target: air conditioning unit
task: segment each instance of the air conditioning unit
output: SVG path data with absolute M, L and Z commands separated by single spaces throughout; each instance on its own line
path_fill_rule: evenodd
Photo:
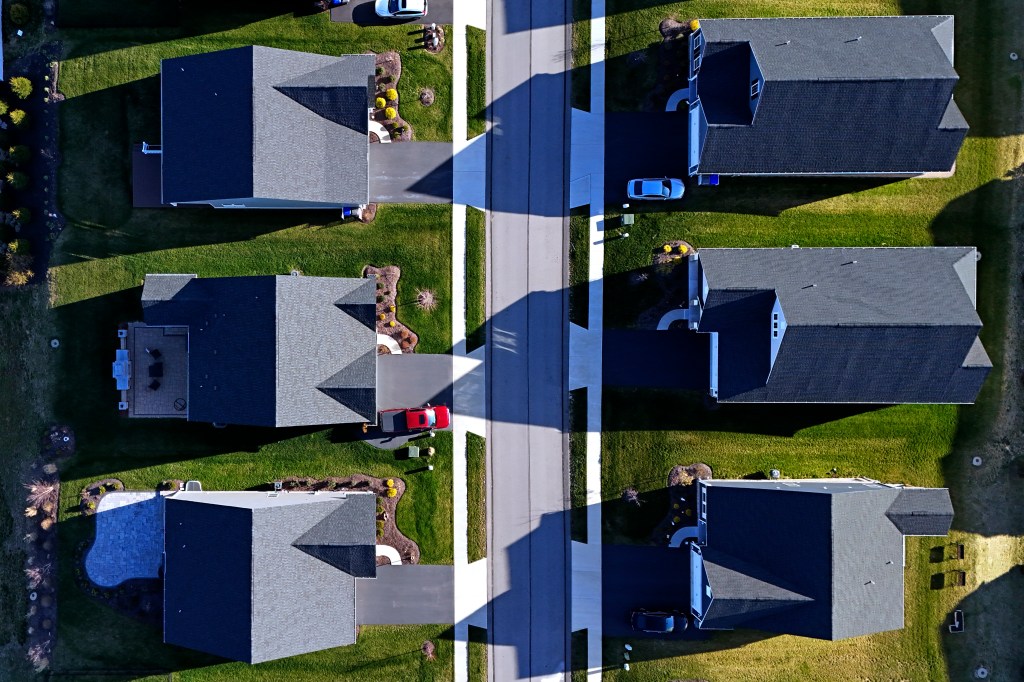
M 691 308 L 692 307 L 699 307 L 700 303 L 699 298 L 695 298 L 690 301 Z

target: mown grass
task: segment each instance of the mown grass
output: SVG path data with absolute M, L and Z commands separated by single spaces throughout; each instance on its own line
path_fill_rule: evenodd
M 25 614 L 29 606 L 24 573 L 25 555 L 23 537 L 29 529 L 23 514 L 26 505 L 23 484 L 40 473 L 30 471 L 29 466 L 38 454 L 42 437 L 51 418 L 51 401 L 56 374 L 54 370 L 60 351 L 51 349 L 48 342 L 54 334 L 51 322 L 44 313 L 47 300 L 46 287 L 37 285 L 21 291 L 0 291 L 0 391 L 5 397 L 6 408 L 0 411 L 0 459 L 4 464 L 5 475 L 0 483 L 0 679 L 29 679 L 31 673 L 24 656 L 26 629 Z
M 589 268 L 590 246 L 589 205 L 573 210 L 570 216 L 569 271 L 569 318 L 571 322 L 585 328 L 588 326 L 589 310 Z
M 571 508 L 570 517 L 571 539 L 580 542 L 587 542 L 588 535 L 587 520 L 587 487 L 586 483 L 587 469 L 587 454 L 586 450 L 587 432 L 587 388 L 581 388 L 569 392 L 569 444 L 570 502 Z
M 467 207 L 466 212 L 466 311 L 467 353 L 484 345 L 486 340 L 486 229 L 484 212 L 472 207 Z
M 486 31 L 472 26 L 467 26 L 467 34 L 466 38 L 468 54 L 467 67 L 467 113 L 468 117 L 467 140 L 485 132 L 487 116 L 486 107 L 486 85 L 487 81 L 486 60 Z
M 332 55 L 395 51 L 401 56 L 403 70 L 398 86 L 401 116 L 413 127 L 415 140 L 451 141 L 451 111 L 452 63 L 449 49 L 435 55 L 416 47 L 408 26 L 365 27 L 331 22 L 326 13 L 302 17 L 282 12 L 281 6 L 269 8 L 233 3 L 224 6 L 214 3 L 183 10 L 180 25 L 167 27 L 71 28 L 61 31 L 67 57 L 61 62 L 60 89 L 69 100 L 63 106 L 62 123 L 72 116 L 81 116 L 102 130 L 121 114 L 118 109 L 144 108 L 158 120 L 160 101 L 157 91 L 147 90 L 143 98 L 137 87 L 159 73 L 160 59 L 248 45 L 260 45 Z M 418 102 L 420 90 L 427 86 L 435 91 L 435 103 L 428 108 Z M 115 159 L 90 154 L 95 162 L 128 161 L 127 148 L 119 148 Z M 147 132 L 149 142 L 159 141 L 159 128 Z M 107 91 L 80 104 L 74 99 Z M 79 151 L 89 153 L 88 144 Z
M 487 557 L 486 516 L 486 439 L 472 433 L 467 433 L 467 474 L 468 494 L 467 498 L 468 512 L 468 560 L 472 562 Z
M 468 676 L 469 682 L 486 682 L 487 678 L 487 629 L 469 625 L 469 674 Z
M 585 111 L 590 111 L 590 95 L 591 79 L 590 72 L 591 0 L 573 0 L 573 20 L 571 40 L 572 46 L 571 107 Z
M 785 476 L 863 475 L 887 481 L 951 487 L 954 498 L 984 494 L 953 474 L 973 447 L 987 441 L 1001 402 L 1007 318 L 1004 290 L 1017 284 L 1010 271 L 1008 229 L 1014 206 L 1013 168 L 1020 163 L 1022 76 L 989 41 L 976 41 L 975 35 L 1001 36 L 997 43 L 1017 43 L 1024 35 L 1012 1 L 967 6 L 952 2 L 853 0 L 840 2 L 708 0 L 666 4 L 633 11 L 627 0 L 610 0 L 608 24 L 608 109 L 635 110 L 653 81 L 658 24 L 662 18 L 917 13 L 956 13 L 957 69 L 961 77 L 955 96 L 972 127 L 950 179 L 891 182 L 724 178 L 720 188 L 689 188 L 683 213 L 640 212 L 630 234 L 606 259 L 605 320 L 608 327 L 630 326 L 660 295 L 655 278 L 630 277 L 649 268 L 653 251 L 671 239 L 686 239 L 698 247 L 807 246 L 906 246 L 972 244 L 985 256 L 978 269 L 978 312 L 985 324 L 981 336 L 995 366 L 975 406 L 899 406 L 861 412 L 817 406 L 723 406 L 714 411 L 706 409 L 701 398 L 676 393 L 611 389 L 605 390 L 602 476 L 606 541 L 643 541 L 668 505 L 662 491 L 671 465 L 702 461 L 711 465 L 717 478 L 739 477 L 779 467 Z M 740 680 L 949 679 L 950 669 L 967 670 L 974 662 L 951 660 L 958 652 L 943 647 L 942 624 L 965 591 L 929 589 L 928 540 L 908 539 L 904 630 L 834 643 L 788 637 L 761 638 L 748 631 L 720 633 L 705 642 L 636 642 L 630 679 L 700 678 Z M 985 509 L 989 517 L 957 521 L 965 528 L 1004 526 L 1005 509 Z M 627 485 L 640 489 L 645 505 L 629 507 L 615 500 Z M 605 661 L 619 662 L 623 640 L 605 641 Z M 630 66 L 625 57 L 636 50 L 647 50 L 648 59 Z M 626 679 L 627 672 L 606 670 L 606 679 Z M 958 530 L 949 541 L 970 537 Z

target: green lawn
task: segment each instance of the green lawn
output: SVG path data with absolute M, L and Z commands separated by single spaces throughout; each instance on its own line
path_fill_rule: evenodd
M 590 89 L 591 85 L 590 70 L 590 30 L 591 4 L 590 0 L 573 0 L 572 51 L 571 96 L 571 107 L 590 112 Z
M 486 84 L 487 80 L 486 61 L 486 31 L 468 25 L 466 38 L 468 54 L 467 69 L 467 97 L 468 119 L 467 140 L 486 132 Z
M 589 266 L 590 246 L 589 205 L 573 210 L 570 217 L 569 272 L 569 317 L 570 321 L 584 328 L 588 326 L 589 308 Z
M 62 125 L 75 115 L 95 126 L 96 141 L 104 140 L 117 125 L 132 124 L 132 142 L 159 140 L 159 71 L 160 59 L 248 45 L 260 45 L 325 54 L 344 54 L 396 50 L 401 56 L 403 69 L 398 88 L 402 117 L 412 125 L 416 140 L 451 141 L 451 106 L 452 67 L 450 49 L 435 55 L 421 49 L 412 49 L 416 43 L 407 26 L 365 27 L 330 22 L 327 13 L 298 18 L 279 9 L 267 10 L 256 4 L 235 3 L 229 8 L 214 3 L 182 11 L 182 25 L 160 28 L 128 27 L 104 29 L 76 28 L 61 31 L 67 57 L 61 63 L 60 88 L 68 99 L 63 106 Z M 435 91 L 434 105 L 423 107 L 418 100 L 420 90 L 427 86 Z M 83 144 L 79 150 L 91 159 L 102 158 L 95 149 Z M 127 158 L 127 148 L 116 147 L 117 156 Z
M 468 625 L 469 637 L 469 682 L 487 682 L 487 629 Z
M 487 553 L 486 518 L 486 439 L 472 433 L 467 433 L 467 472 L 468 494 L 467 504 L 469 509 L 468 522 L 468 560 L 472 562 L 486 557 Z
M 635 110 L 652 81 L 658 24 L 662 18 L 913 13 L 956 13 L 957 69 L 961 77 L 955 97 L 971 126 L 952 179 L 891 182 L 723 178 L 721 187 L 688 189 L 683 213 L 641 212 L 627 239 L 606 254 L 605 322 L 608 327 L 630 326 L 661 297 L 656 275 L 648 271 L 653 252 L 670 239 L 686 239 L 697 247 L 750 246 L 899 246 L 973 244 L 984 256 L 978 271 L 978 311 L 985 325 L 981 335 L 995 366 L 975 406 L 900 406 L 863 412 L 825 407 L 724 406 L 709 412 L 700 397 L 653 391 L 605 390 L 602 476 L 606 541 L 643 541 L 667 507 L 666 476 L 672 465 L 702 461 L 712 465 L 716 477 L 738 477 L 779 467 L 784 476 L 860 475 L 911 484 L 949 486 L 957 503 L 958 528 L 1004 527 L 1009 522 L 1007 507 L 969 502 L 983 492 L 965 483 L 963 462 L 989 439 L 1001 407 L 1007 315 L 1004 291 L 1017 283 L 1010 266 L 1008 223 L 1014 223 L 1014 188 L 1008 173 L 1017 165 L 1024 124 L 1019 108 L 1023 80 L 1000 46 L 1024 40 L 1014 2 L 992 2 L 982 6 L 945 1 L 692 0 L 621 13 L 632 5 L 625 0 L 608 2 L 608 109 Z M 859 679 L 942 680 L 977 663 L 967 659 L 992 633 L 978 634 L 974 645 L 952 649 L 941 639 L 940 625 L 966 592 L 929 590 L 928 549 L 935 541 L 908 539 L 905 630 L 835 643 L 787 637 L 764 639 L 749 632 L 722 633 L 703 643 L 632 642 L 636 650 L 629 679 L 832 680 L 840 669 Z M 617 501 L 626 486 L 638 487 L 647 503 L 638 508 Z M 605 662 L 619 662 L 623 641 L 606 641 Z M 949 539 L 971 542 L 984 542 L 980 536 L 956 530 Z M 649 49 L 647 62 L 625 60 L 630 52 Z M 1005 641 L 1015 641 L 1024 630 L 1018 617 Z M 627 679 L 627 672 L 606 671 L 606 679 Z
M 587 542 L 587 498 L 586 494 L 587 458 L 586 448 L 587 432 L 587 387 L 570 391 L 569 397 L 569 409 L 570 431 L 569 435 L 570 463 L 570 503 L 571 509 L 570 524 L 572 541 Z
M 486 336 L 486 229 L 484 212 L 472 207 L 466 207 L 466 310 L 467 353 L 485 344 Z

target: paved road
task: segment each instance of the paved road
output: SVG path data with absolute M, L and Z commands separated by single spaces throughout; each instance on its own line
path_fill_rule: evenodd
M 361 579 L 356 581 L 357 622 L 362 625 L 377 624 L 450 624 L 454 622 L 454 600 L 453 567 L 436 565 L 401 565 L 378 567 L 376 579 Z
M 428 142 L 407 141 L 395 143 L 376 143 L 368 145 L 370 201 L 376 203 L 452 203 L 453 189 L 453 144 L 446 142 Z
M 564 420 L 567 380 L 567 319 L 565 307 L 569 150 L 567 93 L 568 3 L 564 0 L 490 0 L 488 8 L 488 81 L 492 130 L 488 160 L 489 182 L 488 281 L 492 318 L 487 347 L 489 406 L 488 454 L 489 596 L 489 679 L 493 682 L 563 676 L 567 667 L 569 634 L 569 551 Z M 536 30 L 518 30 L 531 23 Z
M 453 0 L 429 0 L 428 15 L 421 19 L 410 19 L 398 21 L 390 19 L 384 19 L 376 15 L 374 8 L 374 0 L 352 0 L 349 4 L 330 10 L 331 20 L 335 22 L 352 23 L 363 26 L 409 25 L 414 28 L 417 24 L 451 24 L 453 20 Z

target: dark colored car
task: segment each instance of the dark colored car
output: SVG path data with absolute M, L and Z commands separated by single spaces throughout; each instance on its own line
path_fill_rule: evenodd
M 657 634 L 668 634 L 686 629 L 688 622 L 685 616 L 676 612 L 645 609 L 636 609 L 631 615 L 631 626 L 636 631 Z

